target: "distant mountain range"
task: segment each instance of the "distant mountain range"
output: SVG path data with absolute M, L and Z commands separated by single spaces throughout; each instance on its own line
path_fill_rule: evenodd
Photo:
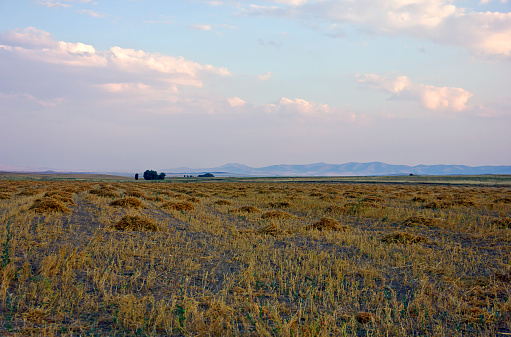
M 175 175 L 195 175 L 209 172 L 217 176 L 369 176 L 392 175 L 406 175 L 410 174 L 425 175 L 470 175 L 493 174 L 511 174 L 511 166 L 482 166 L 474 167 L 462 165 L 419 165 L 415 166 L 399 165 L 393 165 L 380 162 L 361 163 L 352 162 L 344 164 L 335 164 L 319 163 L 304 165 L 275 165 L 257 168 L 250 167 L 242 164 L 232 163 L 217 167 L 196 169 L 184 167 L 160 170 L 170 176 Z
M 288 176 L 292 177 L 301 176 L 373 176 L 406 175 L 412 174 L 421 175 L 473 175 L 496 174 L 511 174 L 511 166 L 480 166 L 474 167 L 462 165 L 419 165 L 415 166 L 399 165 L 393 165 L 380 162 L 361 163 L 351 162 L 344 164 L 335 164 L 319 163 L 304 165 L 275 165 L 256 168 L 240 164 L 233 163 L 211 168 L 199 168 L 197 169 L 185 167 L 157 170 L 159 172 L 165 172 L 167 176 L 176 176 L 191 175 L 195 176 L 206 173 L 212 173 L 216 176 L 247 177 Z M 58 169 L 40 168 L 26 168 L 10 166 L 0 164 L 0 171 L 9 172 L 42 173 L 50 174 L 54 173 L 65 174 L 104 174 L 124 176 L 133 176 L 135 172 L 78 172 Z

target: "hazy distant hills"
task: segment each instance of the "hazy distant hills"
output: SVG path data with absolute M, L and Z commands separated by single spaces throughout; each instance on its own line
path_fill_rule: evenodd
M 399 165 L 393 165 L 380 162 L 360 163 L 351 162 L 344 164 L 335 164 L 319 163 L 304 165 L 275 165 L 257 168 L 250 167 L 242 164 L 232 163 L 217 167 L 195 169 L 183 167 L 178 168 L 161 170 L 169 175 L 199 174 L 209 172 L 219 176 L 368 176 L 391 175 L 407 175 L 411 173 L 419 175 L 469 175 L 492 174 L 511 174 L 511 166 L 482 166 L 474 167 L 462 165 L 419 165 L 415 166 Z

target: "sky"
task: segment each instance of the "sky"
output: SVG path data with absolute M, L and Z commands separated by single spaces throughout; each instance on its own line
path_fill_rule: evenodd
M 278 164 L 342 163 L 379 161 L 391 164 L 511 165 L 511 1 L 499 0 L 201 0 L 0 0 L 0 168 L 49 168 L 79 171 L 122 172 L 183 167 L 213 167 L 232 162 L 257 167 Z

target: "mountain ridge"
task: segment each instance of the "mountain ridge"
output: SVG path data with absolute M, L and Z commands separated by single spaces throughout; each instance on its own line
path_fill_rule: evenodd
M 406 175 L 410 174 L 421 175 L 469 175 L 492 174 L 511 174 L 511 166 L 502 165 L 500 166 L 476 166 L 439 164 L 435 165 L 414 165 L 416 166 L 387 164 L 382 162 L 370 162 L 366 163 L 350 162 L 343 164 L 336 164 L 318 163 L 298 165 L 291 165 L 285 164 L 265 166 L 256 168 L 241 164 L 235 163 L 229 163 L 218 167 L 194 169 L 190 168 L 183 168 L 165 169 L 161 171 L 169 175 L 188 174 L 200 174 L 208 172 L 215 174 L 226 176 L 232 175 L 235 176 L 369 176 L 392 175 Z

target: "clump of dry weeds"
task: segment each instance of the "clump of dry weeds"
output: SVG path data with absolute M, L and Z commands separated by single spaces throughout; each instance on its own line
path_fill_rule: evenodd
M 0 200 L 2 200 L 11 199 L 11 195 L 4 192 L 0 192 Z
M 120 220 L 116 224 L 112 224 L 110 228 L 117 230 L 130 231 L 162 231 L 162 228 L 155 223 L 151 220 L 137 215 L 126 215 Z
M 329 217 L 323 217 L 318 221 L 310 225 L 305 226 L 306 231 L 307 230 L 332 231 L 345 231 L 349 230 L 349 227 L 345 225 L 341 225 L 337 220 Z
M 127 196 L 135 197 L 140 198 L 144 198 L 146 194 L 138 190 L 132 189 L 134 190 L 127 190 L 126 193 Z
M 133 197 L 126 197 L 128 198 L 117 199 L 111 202 L 110 203 L 111 206 L 127 208 L 139 208 L 143 207 L 143 203 L 138 199 Z
M 491 224 L 501 228 L 511 228 L 511 218 L 507 217 L 503 217 L 495 219 L 491 222 Z
M 355 316 L 356 320 L 360 323 L 362 324 L 366 324 L 370 322 L 375 320 L 375 316 L 373 313 L 365 312 L 358 312 Z
M 274 211 L 270 211 L 266 212 L 261 215 L 261 218 L 265 219 L 274 218 L 281 218 L 285 219 L 288 218 L 292 218 L 292 215 L 286 212 L 280 210 L 276 210 Z
M 345 209 L 343 207 L 336 205 L 331 205 L 327 207 L 325 211 L 328 213 L 337 214 L 345 214 Z
M 436 219 L 418 215 L 419 216 L 413 216 L 408 218 L 403 221 L 403 225 L 408 226 L 434 226 L 439 223 L 437 219 Z
M 42 198 L 44 199 L 39 199 L 34 202 L 30 209 L 38 213 L 44 214 L 49 213 L 67 213 L 72 212 L 65 204 L 58 200 L 53 198 Z
M 230 200 L 221 199 L 214 202 L 214 203 L 218 205 L 232 205 L 232 202 L 228 201 Z
M 93 189 L 89 190 L 89 193 L 95 195 L 102 197 L 115 198 L 120 196 L 119 194 L 110 189 L 100 188 L 95 188 L 97 189 Z
M 231 210 L 231 212 L 250 213 L 257 213 L 262 211 L 260 209 L 253 206 L 244 206 L 240 208 L 238 208 Z
M 276 202 L 272 202 L 268 203 L 268 207 L 279 208 L 287 208 L 292 206 L 291 203 L 290 203 L 286 201 L 280 201 Z

